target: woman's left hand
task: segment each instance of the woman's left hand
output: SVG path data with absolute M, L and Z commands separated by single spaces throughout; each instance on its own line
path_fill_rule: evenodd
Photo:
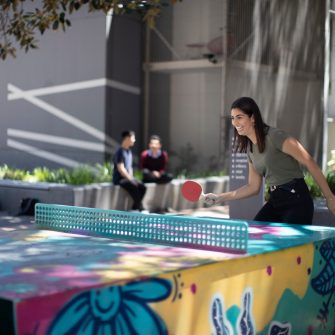
M 325 200 L 327 200 L 327 206 L 330 211 L 335 215 L 335 196 L 331 197 L 329 197 Z

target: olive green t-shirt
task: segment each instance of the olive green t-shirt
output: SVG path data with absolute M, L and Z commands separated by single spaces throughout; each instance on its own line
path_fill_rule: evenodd
M 269 127 L 266 136 L 265 149 L 263 153 L 259 153 L 257 143 L 256 145 L 252 144 L 252 152 L 249 148 L 248 153 L 249 162 L 251 162 L 259 175 L 264 176 L 270 186 L 285 184 L 295 178 L 304 178 L 303 173 L 298 161 L 291 156 L 282 152 L 282 147 L 285 140 L 290 136 L 282 130 L 275 128 Z

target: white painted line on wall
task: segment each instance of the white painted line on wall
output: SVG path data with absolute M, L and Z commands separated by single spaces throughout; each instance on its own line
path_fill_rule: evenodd
M 14 91 L 14 92 L 9 87 L 13 84 L 8 84 L 8 90 L 11 91 L 8 95 L 8 100 L 26 99 L 25 98 L 26 95 L 37 97 L 37 96 L 41 96 L 62 93 L 67 92 L 87 89 L 104 86 L 108 86 L 128 93 L 139 95 L 140 93 L 140 88 L 132 85 L 127 84 L 117 81 L 110 79 L 102 78 L 100 79 L 95 79 L 86 81 L 82 81 L 66 84 L 52 86 L 23 91 L 24 90 Z
M 54 94 L 73 91 L 92 88 L 97 87 L 104 86 L 107 80 L 103 79 L 95 79 L 97 80 L 84 81 L 76 82 L 67 84 L 51 86 L 24 91 L 14 92 L 8 94 L 8 100 L 14 100 L 24 98 L 25 94 L 32 96 L 41 96 Z
M 28 91 L 24 91 L 11 84 L 8 84 L 8 90 L 14 93 L 20 93 L 22 98 L 27 101 L 58 118 L 75 127 L 102 141 L 107 143 L 113 147 L 118 146 L 118 143 L 103 132 L 97 129 L 77 118 L 69 115 L 60 109 L 55 107 L 48 103 L 34 96 L 30 93 Z
M 11 139 L 7 139 L 7 144 L 8 146 L 25 152 L 29 154 L 33 155 L 61 164 L 65 166 L 72 167 L 72 168 L 77 167 L 83 164 L 77 161 L 55 154 L 42 150 L 33 146 L 28 145 Z
M 123 91 L 134 94 L 139 95 L 141 91 L 139 87 L 134 86 L 110 79 L 106 79 L 106 82 L 107 86 Z
M 77 140 L 70 138 L 39 133 L 16 129 L 8 128 L 7 131 L 7 135 L 9 136 L 36 141 L 61 145 L 68 147 L 72 147 L 79 148 L 83 150 L 87 150 L 92 151 L 113 153 L 112 149 L 108 147 L 101 143 L 92 142 L 88 141 L 81 140 Z

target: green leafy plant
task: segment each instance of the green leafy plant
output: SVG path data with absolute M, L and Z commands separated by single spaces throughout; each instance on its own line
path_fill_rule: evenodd
M 306 173 L 304 178 L 309 190 L 312 197 L 313 199 L 322 197 L 322 193 L 319 187 L 316 183 L 313 177 L 308 173 Z
M 331 150 L 331 155 L 330 159 L 327 164 L 327 172 L 326 179 L 332 192 L 335 194 L 335 150 Z
M 69 176 L 69 184 L 76 185 L 90 184 L 95 182 L 95 176 L 94 169 L 90 166 L 86 165 L 82 165 L 70 171 Z
M 332 170 L 328 172 L 326 179 L 332 192 L 335 194 L 335 170 Z
M 38 41 L 36 37 L 37 33 L 43 34 L 46 30 L 56 30 L 61 29 L 64 31 L 72 24 L 68 16 L 84 7 L 88 12 L 101 11 L 107 14 L 113 9 L 113 13 L 120 15 L 127 13 L 134 12 L 138 13 L 151 29 L 155 24 L 155 20 L 159 15 L 163 7 L 169 3 L 174 4 L 179 0 L 163 1 L 165 0 L 151 0 L 147 1 L 137 0 L 111 0 L 107 1 L 85 0 L 63 0 L 59 1 L 49 0 L 44 0 L 39 3 L 35 3 L 35 8 L 31 10 L 25 6 L 25 1 L 11 0 L 0 0 L 0 58 L 5 59 L 9 56 L 15 57 L 17 45 L 27 52 L 32 49 L 36 49 L 38 45 Z M 29 2 L 34 4 L 33 0 Z
M 143 175 L 141 170 L 137 169 L 134 169 L 133 173 L 135 178 L 139 180 L 141 180 Z
M 56 176 L 55 172 L 45 167 L 38 167 L 33 170 L 31 178 L 31 181 L 49 182 L 56 182 L 57 179 Z
M 5 164 L 6 165 L 1 166 L 0 169 L 0 178 L 3 179 L 24 180 L 25 180 L 29 174 L 27 171 L 19 169 L 14 168 L 9 166 Z
M 4 179 L 23 180 L 33 182 L 41 182 L 60 183 L 76 185 L 87 184 L 98 182 L 102 180 L 107 181 L 111 181 L 111 174 L 108 178 L 106 173 L 110 173 L 110 169 L 102 176 L 100 175 L 99 170 L 91 166 L 85 165 L 77 167 L 71 170 L 69 170 L 62 168 L 55 170 L 51 170 L 45 167 L 37 167 L 31 172 L 24 170 L 18 169 L 5 165 L 0 167 L 0 179 Z
M 106 162 L 102 164 L 98 163 L 93 166 L 87 165 L 82 165 L 72 169 L 61 168 L 52 170 L 46 167 L 37 167 L 32 170 L 32 172 L 26 170 L 14 168 L 7 165 L 0 166 L 0 179 L 5 179 L 22 180 L 32 182 L 44 182 L 77 185 L 106 182 L 112 182 L 113 166 L 112 162 Z M 226 170 L 208 170 L 210 171 L 189 172 L 177 176 L 183 179 L 188 178 L 203 178 L 213 176 L 222 176 L 226 175 Z M 142 179 L 142 171 L 139 169 L 134 169 L 134 177 L 140 180 Z
M 112 180 L 113 168 L 113 164 L 110 162 L 106 162 L 102 164 L 99 164 L 99 163 L 95 165 L 96 170 L 95 177 L 96 182 L 111 182 Z

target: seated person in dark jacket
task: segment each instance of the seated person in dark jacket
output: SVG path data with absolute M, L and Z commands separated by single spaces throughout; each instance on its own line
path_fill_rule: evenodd
M 170 182 L 174 178 L 171 174 L 166 172 L 166 168 L 168 160 L 168 155 L 166 151 L 162 150 L 162 146 L 160 137 L 156 135 L 151 135 L 149 143 L 149 149 L 143 151 L 140 158 L 140 166 L 142 170 L 143 174 L 143 182 L 148 183 L 152 182 L 155 183 L 162 184 Z
M 121 147 L 115 152 L 113 160 L 114 165 L 113 174 L 113 182 L 115 185 L 119 185 L 127 191 L 130 195 L 134 202 L 132 209 L 135 210 L 143 210 L 142 200 L 145 194 L 146 190 L 146 186 L 140 181 L 134 178 L 133 173 L 133 161 L 131 148 L 134 144 L 136 140 L 135 136 L 135 132 L 131 130 L 126 130 L 121 133 L 122 138 Z

